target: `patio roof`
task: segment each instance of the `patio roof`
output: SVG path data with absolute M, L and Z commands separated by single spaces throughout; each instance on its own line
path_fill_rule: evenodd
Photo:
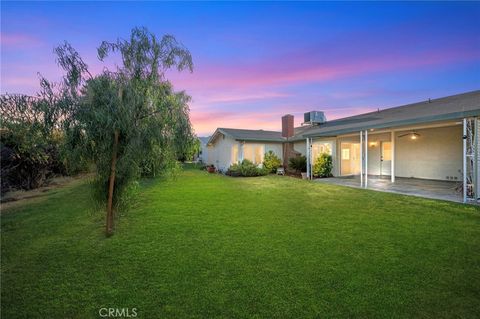
M 434 122 L 438 121 L 451 120 L 480 115 L 480 90 L 465 93 L 406 105 L 358 115 L 344 118 L 327 122 L 318 126 L 312 127 L 304 132 L 303 137 L 324 137 L 350 133 L 368 129 L 377 129 Z

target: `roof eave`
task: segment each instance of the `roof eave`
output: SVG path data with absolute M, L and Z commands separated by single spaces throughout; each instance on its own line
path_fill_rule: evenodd
M 392 128 L 394 127 L 424 123 L 428 123 L 432 122 L 461 119 L 466 117 L 479 116 L 480 114 L 480 109 L 475 110 L 465 111 L 451 113 L 442 115 L 430 116 L 424 117 L 405 120 L 393 121 L 371 125 L 362 126 L 337 130 L 333 130 L 322 132 L 315 132 L 308 134 L 304 134 L 303 137 L 332 137 L 343 134 L 346 134 L 363 130 L 374 129 Z

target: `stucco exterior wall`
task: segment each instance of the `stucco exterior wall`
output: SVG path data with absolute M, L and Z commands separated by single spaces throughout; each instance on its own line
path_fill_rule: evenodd
M 433 128 L 414 130 L 421 135 L 413 141 L 409 136 L 397 137 L 403 134 L 408 134 L 412 130 L 407 130 L 403 132 L 395 132 L 395 176 L 400 177 L 408 177 L 441 180 L 461 180 L 462 176 L 462 129 L 461 125 L 447 127 Z M 391 132 L 378 134 L 372 133 L 368 134 L 368 175 L 381 175 L 381 142 L 386 142 L 391 141 Z M 340 176 L 341 169 L 340 164 L 341 152 L 340 147 L 341 143 L 359 143 L 359 135 L 338 137 L 337 139 L 334 163 L 334 176 Z M 384 162 L 383 165 L 391 166 Z
M 265 146 L 265 153 L 269 152 L 271 149 L 283 162 L 283 148 L 282 143 L 266 143 Z
M 227 136 L 222 135 L 215 141 L 214 145 L 208 146 L 208 165 L 212 164 L 218 169 L 224 171 L 231 165 L 232 161 L 232 145 L 239 143 L 231 138 Z
M 201 153 L 199 157 L 199 161 L 200 159 L 203 163 L 207 163 L 208 161 L 208 146 L 206 145 L 207 144 L 201 143 Z
M 222 171 L 226 171 L 232 164 L 240 160 L 242 156 L 242 151 L 241 142 L 233 139 L 227 136 L 222 135 L 217 139 L 213 145 L 209 146 L 207 151 L 208 157 L 207 164 L 212 164 L 218 169 Z M 244 142 L 244 146 L 250 146 L 254 147 L 259 146 L 262 148 L 262 157 L 261 161 L 263 161 L 263 157 L 265 153 L 271 150 L 283 161 L 283 149 L 281 143 L 273 143 L 251 142 Z M 233 148 L 235 144 L 238 147 L 237 158 L 234 158 L 234 152 Z
M 319 138 L 317 139 L 313 139 L 312 142 L 312 146 L 325 143 L 329 143 L 331 147 L 331 151 L 333 167 L 332 174 L 337 177 L 337 172 L 336 174 L 335 169 L 338 165 L 337 156 L 337 139 L 335 138 Z M 316 158 L 312 158 L 312 167 L 315 163 Z
M 381 142 L 391 142 L 391 133 L 383 133 L 381 134 L 369 134 L 368 137 L 368 175 L 381 175 Z M 388 170 L 390 173 L 390 166 Z M 392 164 L 388 164 L 389 166 Z
M 462 126 L 457 124 L 457 126 L 416 130 L 421 135 L 415 140 L 411 140 L 408 136 L 401 138 L 397 137 L 403 133 L 397 132 L 395 151 L 395 175 L 401 177 L 410 177 L 441 180 L 461 180 L 462 178 L 463 153 Z
M 336 148 L 334 153 L 332 154 L 335 154 L 334 165 L 332 174 L 335 176 L 341 176 L 341 164 L 340 166 L 341 158 L 341 143 L 359 143 L 360 140 L 359 135 L 351 136 L 343 136 L 337 137 L 336 142 Z
M 294 142 L 294 150 L 300 153 L 304 156 L 306 155 L 306 141 L 296 141 L 298 142 Z

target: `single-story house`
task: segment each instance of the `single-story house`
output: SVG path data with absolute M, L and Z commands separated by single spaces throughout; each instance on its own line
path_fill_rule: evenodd
M 260 165 L 266 152 L 273 150 L 283 161 L 285 166 L 288 162 L 288 158 L 301 154 L 307 157 L 307 175 L 312 178 L 312 168 L 317 157 L 324 152 L 332 155 L 334 176 L 359 176 L 362 187 L 368 187 L 368 180 L 373 176 L 387 178 L 394 184 L 396 177 L 446 181 L 457 181 L 462 184 L 464 201 L 480 198 L 480 158 L 479 154 L 480 142 L 480 90 L 401 106 L 334 120 L 326 121 L 322 112 L 305 112 L 305 125 L 294 128 L 292 115 L 282 116 L 282 131 L 271 131 L 218 128 L 208 142 L 208 158 L 207 163 L 215 165 L 219 170 L 226 170 L 231 164 L 246 158 Z

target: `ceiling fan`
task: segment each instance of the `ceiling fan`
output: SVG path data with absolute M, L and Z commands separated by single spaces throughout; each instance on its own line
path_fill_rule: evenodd
M 413 140 L 417 139 L 420 135 L 420 134 L 415 131 L 411 131 L 411 132 L 401 135 L 397 136 L 400 138 L 407 136 L 411 136 L 409 137 Z

